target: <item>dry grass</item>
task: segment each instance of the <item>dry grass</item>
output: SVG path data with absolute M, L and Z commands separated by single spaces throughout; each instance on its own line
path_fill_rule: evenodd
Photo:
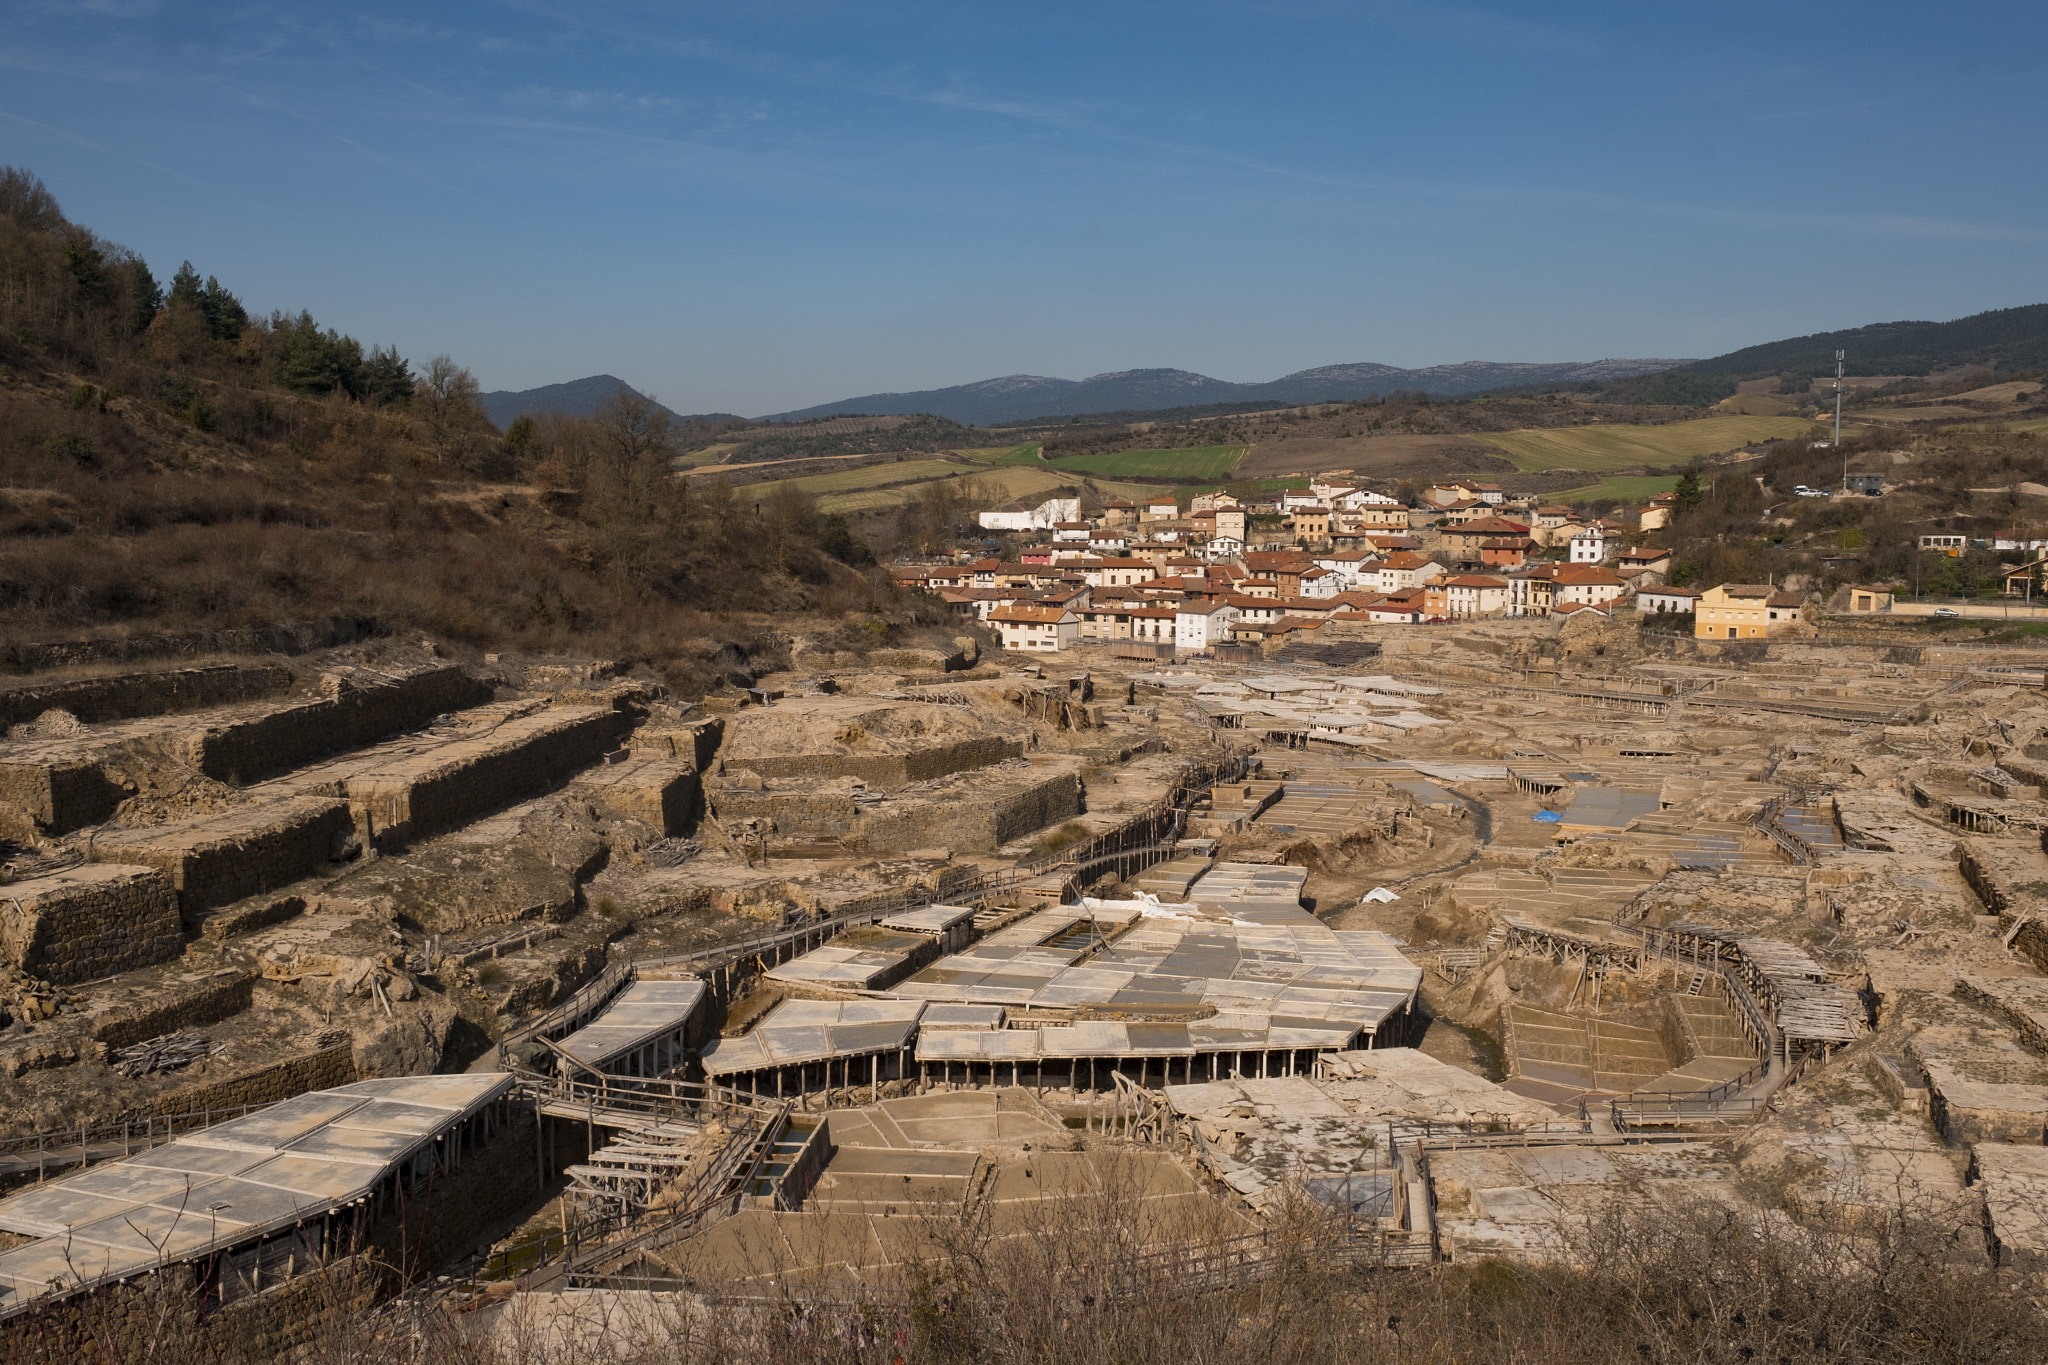
M 1248 449 L 1244 445 L 1229 445 L 1182 449 L 1127 450 L 1106 453 L 1065 456 L 1046 463 L 1057 469 L 1116 477 L 1152 478 L 1182 482 L 1226 479 L 1231 477 Z
M 308 1357 L 375 1365 L 653 1365 L 657 1362 L 824 1361 L 856 1365 L 1023 1365 L 1054 1361 L 1076 1365 L 1353 1365 L 1357 1362 L 1488 1362 L 1494 1365 L 1676 1365 L 1807 1362 L 1823 1365 L 2029 1365 L 2048 1356 L 2048 1328 L 2028 1277 L 1990 1265 L 1972 1208 L 1857 1201 L 1853 1210 L 1759 1211 L 1738 1197 L 1691 1201 L 1641 1190 L 1555 1224 L 1568 1264 L 1460 1263 L 1383 1271 L 1341 1253 L 1341 1226 L 1307 1203 L 1269 1227 L 1251 1255 L 1220 1256 L 1234 1244 L 1196 1220 L 1160 1223 L 1134 1180 L 1113 1180 L 1097 1193 L 1047 1196 L 1001 1220 L 909 1210 L 891 1276 L 777 1274 L 741 1282 L 687 1269 L 689 1293 L 533 1294 L 497 1311 L 446 1314 L 429 1298 L 389 1305 L 372 1316 L 314 1303 L 333 1318 Z M 78 1314 L 31 1319 L 0 1341 L 0 1365 L 61 1358 L 91 1365 L 236 1365 L 254 1359 L 223 1333 L 192 1329 L 190 1309 L 170 1301 L 125 1342 L 90 1302 Z
M 1000 467 L 960 474 L 958 466 L 946 466 L 955 472 L 949 477 L 865 492 L 843 493 L 819 497 L 819 510 L 825 513 L 879 510 L 905 504 L 923 495 L 932 482 L 944 483 L 956 489 L 977 488 L 987 495 L 991 506 L 1073 485 L 1077 480 L 1046 468 Z
M 971 472 L 959 463 L 945 460 L 914 460 L 875 465 L 802 477 L 793 481 L 800 489 L 820 496 L 905 483 L 927 481 Z

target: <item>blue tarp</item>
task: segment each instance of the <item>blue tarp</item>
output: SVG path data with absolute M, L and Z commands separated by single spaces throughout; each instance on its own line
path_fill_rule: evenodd
M 1561 822 L 1562 817 L 1560 812 L 1550 811 L 1541 811 L 1532 816 L 1533 820 L 1538 822 L 1557 823 Z

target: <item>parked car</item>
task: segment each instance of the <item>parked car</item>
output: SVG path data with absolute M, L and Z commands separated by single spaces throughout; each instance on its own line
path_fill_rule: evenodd
M 1955 608 L 1941 607 L 1935 610 L 1933 614 L 1936 619 L 1955 619 L 1960 617 L 1960 613 Z
M 1794 488 L 1795 496 L 1804 497 L 1816 497 L 1825 498 L 1831 495 L 1826 490 L 1816 489 L 1804 485 L 1800 485 Z

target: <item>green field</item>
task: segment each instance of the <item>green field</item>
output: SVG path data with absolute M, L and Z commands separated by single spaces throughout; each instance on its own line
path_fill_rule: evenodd
M 1312 483 L 1308 475 L 1247 481 L 1263 493 L 1288 488 L 1306 488 Z M 1177 499 L 1185 506 L 1194 496 L 1223 491 L 1238 484 L 1224 484 L 1205 483 L 1181 485 L 1172 490 Z M 1149 493 L 1156 493 L 1158 489 L 1151 489 Z
M 1038 464 L 1040 445 L 1036 443 L 1026 443 L 1020 445 L 1004 447 L 959 449 L 954 453 L 971 462 L 997 466 Z
M 965 468 L 957 462 L 938 460 L 912 460 L 807 476 L 793 481 L 799 488 L 817 495 L 848 492 L 885 485 L 939 479 L 963 473 Z
M 1064 457 L 1043 463 L 1050 467 L 1113 477 L 1188 480 L 1216 480 L 1228 478 L 1249 447 L 1233 445 L 1173 450 L 1139 450 Z
M 1678 482 L 1678 476 L 1612 476 L 1597 483 L 1578 488 L 1561 490 L 1541 495 L 1545 501 L 1563 504 L 1607 498 L 1612 498 L 1626 502 L 1644 502 L 1654 495 L 1673 490 Z
M 1523 473 L 1560 468 L 1598 472 L 1647 464 L 1668 464 L 1720 453 L 1757 442 L 1802 437 L 1814 432 L 1814 423 L 1796 417 L 1731 416 L 1660 425 L 1621 424 L 1517 431 L 1482 435 L 1473 438 L 1504 450 Z
M 1154 496 L 1158 496 L 1164 491 L 1160 485 L 1155 484 L 1124 482 L 1103 479 L 1091 478 L 1087 481 L 1103 496 L 1114 499 L 1118 498 L 1135 503 Z

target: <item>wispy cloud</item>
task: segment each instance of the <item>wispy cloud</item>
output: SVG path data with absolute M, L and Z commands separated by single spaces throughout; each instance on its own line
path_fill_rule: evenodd
M 105 156 L 134 162 L 195 185 L 211 187 L 212 182 L 193 175 L 185 171 L 94 140 L 55 125 L 26 117 L 0 108 L 0 118 Z

